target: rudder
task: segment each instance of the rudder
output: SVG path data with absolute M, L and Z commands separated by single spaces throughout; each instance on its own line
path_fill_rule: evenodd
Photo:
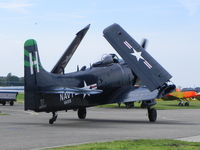
M 39 98 L 37 82 L 37 74 L 42 70 L 43 70 L 40 62 L 37 45 L 36 41 L 34 39 L 30 39 L 26 41 L 24 45 L 24 69 L 25 87 L 24 85 L 25 93 L 25 110 L 32 110 L 37 111 L 39 104 Z

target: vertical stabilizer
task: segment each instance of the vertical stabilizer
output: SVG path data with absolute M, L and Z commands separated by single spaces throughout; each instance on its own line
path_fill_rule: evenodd
M 41 72 L 42 68 L 39 57 L 37 45 L 36 41 L 32 39 L 28 40 L 27 40 L 24 45 L 24 68 L 25 86 L 25 110 L 33 110 L 37 111 L 37 110 L 39 103 L 39 95 L 37 91 L 37 74 Z

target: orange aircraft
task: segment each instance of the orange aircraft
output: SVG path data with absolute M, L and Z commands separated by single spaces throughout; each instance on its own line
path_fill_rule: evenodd
M 197 91 L 193 89 L 183 90 L 177 88 L 176 91 L 173 92 L 169 94 L 165 97 L 164 96 L 164 100 L 180 100 L 180 103 L 177 105 L 182 106 L 189 106 L 189 102 L 195 98 L 199 98 L 200 96 L 199 92 L 198 94 Z

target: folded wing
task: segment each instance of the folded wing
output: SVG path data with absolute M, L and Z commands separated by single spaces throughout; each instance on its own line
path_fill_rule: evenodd
M 155 59 L 143 48 L 121 27 L 117 24 L 113 24 L 105 29 L 103 32 L 104 36 L 107 40 L 119 54 L 124 60 L 132 70 L 134 74 L 135 74 L 139 77 L 143 84 L 147 86 L 147 88 L 151 90 L 152 91 L 156 89 L 160 88 L 172 77 Z
M 51 73 L 62 74 L 60 73 L 64 72 L 64 69 L 70 60 L 76 50 L 83 38 L 87 32 L 90 26 L 91 25 L 87 25 L 87 26 L 77 33 L 76 36 L 72 42 L 66 50 L 62 56 L 56 64 L 52 70 Z

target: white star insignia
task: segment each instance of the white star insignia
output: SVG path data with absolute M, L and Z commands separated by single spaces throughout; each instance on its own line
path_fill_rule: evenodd
M 140 59 L 146 60 L 141 56 L 142 52 L 137 52 L 137 51 L 133 49 L 133 53 L 130 54 L 134 56 L 135 56 L 138 62 Z

